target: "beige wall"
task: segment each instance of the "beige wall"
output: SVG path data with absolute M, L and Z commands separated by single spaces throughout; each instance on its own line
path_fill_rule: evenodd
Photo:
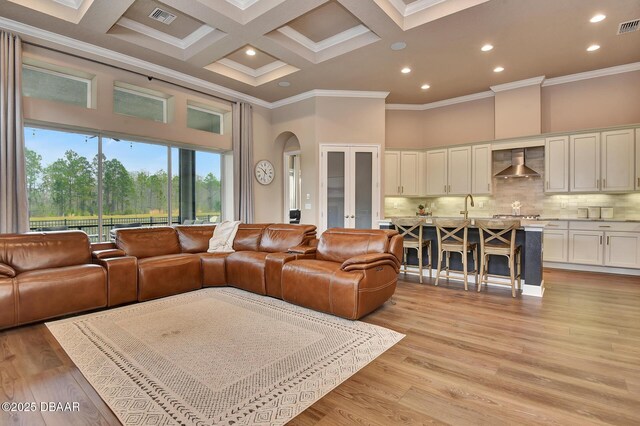
M 433 147 L 461 144 L 494 139 L 494 98 L 486 98 L 474 101 L 420 111 L 404 111 L 386 110 L 386 148 L 392 148 L 423 149 Z
M 379 145 L 384 149 L 385 137 L 385 104 L 384 99 L 318 97 L 316 101 L 317 139 L 319 144 L 330 143 L 359 144 L 368 144 Z
M 497 92 L 494 99 L 495 105 L 495 112 L 494 116 L 495 124 L 495 138 L 500 139 L 523 136 L 536 135 L 541 133 L 541 89 L 539 85 L 534 85 L 515 89 Z
M 542 87 L 542 132 L 559 132 L 640 123 L 640 71 L 619 74 L 591 79 L 565 84 Z
M 282 209 L 276 208 L 283 205 L 283 188 L 284 184 L 283 175 L 284 168 L 283 161 L 284 141 L 277 143 L 271 136 L 271 110 L 253 105 L 253 133 L 254 143 L 253 158 L 254 164 L 263 159 L 269 160 L 273 164 L 275 171 L 275 176 L 273 181 L 268 185 L 263 185 L 253 178 L 254 194 L 254 221 L 257 223 L 265 223 L 282 222 Z
M 97 86 L 96 108 L 84 108 L 62 103 L 25 97 L 24 102 L 24 111 L 25 119 L 54 124 L 71 126 L 161 141 L 176 142 L 225 151 L 231 150 L 231 106 L 214 98 L 155 80 L 150 82 L 146 77 L 62 54 L 26 45 L 24 54 L 27 60 L 40 61 L 94 75 Z M 173 107 L 169 123 L 162 123 L 113 113 L 113 89 L 114 81 L 123 82 L 164 93 L 172 97 L 170 103 Z M 186 124 L 186 112 L 187 100 L 209 105 L 226 112 L 224 136 L 188 128 Z
M 296 136 L 300 145 L 302 209 L 301 214 L 301 223 L 317 224 L 319 219 L 318 208 L 318 152 L 316 134 L 316 99 L 309 99 L 273 110 L 271 116 L 271 141 L 279 139 L 285 142 L 291 137 L 290 133 Z M 272 210 L 277 211 L 278 221 L 283 221 L 285 213 L 283 201 L 278 206 L 270 204 Z M 277 187 L 273 187 L 269 190 L 274 194 L 278 191 L 282 194 L 284 193 L 284 183 Z M 284 172 L 284 168 L 280 167 L 277 171 L 281 176 Z M 278 154 L 282 157 L 284 152 L 284 145 Z M 310 208 L 306 209 L 304 204 L 310 204 Z M 307 193 L 310 198 L 307 200 Z

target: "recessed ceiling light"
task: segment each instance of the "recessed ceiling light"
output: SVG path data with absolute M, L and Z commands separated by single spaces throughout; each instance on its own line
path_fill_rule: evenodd
M 408 45 L 404 42 L 400 41 L 401 42 L 396 42 L 392 44 L 391 44 L 390 48 L 395 51 L 404 49 Z
M 494 69 L 493 71 L 497 73 L 504 71 L 504 67 L 500 66 L 499 66 L 495 68 Z
M 245 52 L 246 54 L 250 56 L 254 56 L 256 55 L 256 51 L 254 49 L 250 48 L 248 48 Z
M 590 45 L 586 50 L 590 52 L 596 51 L 596 50 L 600 49 L 600 46 L 596 44 L 592 44 L 594 45 Z
M 292 84 L 290 82 L 286 81 L 281 81 L 277 83 L 279 85 L 277 86 L 284 87 L 288 87 Z
M 481 49 L 484 53 L 485 52 L 492 50 L 494 47 L 494 46 L 490 44 L 486 44 L 481 47 Z
M 590 20 L 591 23 L 595 23 L 603 21 L 606 17 L 606 15 L 600 14 L 596 14 L 598 15 L 594 15 Z
M 404 74 L 407 74 L 411 72 L 411 69 L 409 67 L 405 67 L 400 71 Z
M 423 84 L 421 87 L 422 90 L 426 90 L 430 88 L 430 85 L 426 84 Z

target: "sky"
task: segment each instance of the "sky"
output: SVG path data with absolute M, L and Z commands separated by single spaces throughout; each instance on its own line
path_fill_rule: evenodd
M 98 138 L 95 136 L 44 129 L 25 127 L 24 131 L 26 147 L 35 151 L 42 156 L 43 167 L 64 156 L 65 151 L 71 149 L 92 161 L 98 151 Z M 103 136 L 103 153 L 107 159 L 117 158 L 125 167 L 129 171 L 146 171 L 152 174 L 160 170 L 167 170 L 167 146 L 121 140 L 117 141 Z M 196 151 L 196 173 L 203 177 L 212 172 L 220 179 L 220 156 L 215 153 Z M 172 157 L 173 168 L 177 167 L 177 150 L 174 147 Z

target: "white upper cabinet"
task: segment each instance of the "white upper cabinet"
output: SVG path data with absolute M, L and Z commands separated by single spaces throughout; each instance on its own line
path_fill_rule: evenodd
M 634 129 L 626 129 L 624 130 L 601 132 L 601 191 L 631 191 L 634 189 L 635 165 L 634 150 Z
M 449 195 L 465 195 L 471 192 L 471 151 L 471 146 L 465 146 L 448 149 L 448 182 L 447 191 Z
M 417 196 L 421 195 L 422 186 L 420 181 L 424 179 L 421 169 L 421 157 L 424 153 L 413 151 L 385 151 L 385 196 Z
M 426 151 L 426 195 L 432 196 L 445 195 L 447 194 L 448 177 L 447 158 L 447 149 Z
M 544 189 L 546 193 L 565 192 L 569 191 L 569 136 L 559 136 L 557 137 L 546 138 L 545 143 L 545 178 Z
M 600 133 L 591 133 L 589 134 L 579 134 L 570 136 L 570 191 L 575 192 L 596 192 L 600 190 Z
M 640 191 L 640 129 L 636 129 L 636 190 Z
M 483 145 L 472 145 L 472 189 L 471 194 L 476 195 L 491 194 L 492 174 L 492 153 L 490 144 Z
M 400 173 L 400 151 L 386 151 L 384 157 L 384 193 L 388 196 L 396 196 L 401 194 Z
M 420 153 L 411 151 L 401 151 L 400 172 L 400 182 L 402 195 L 409 196 L 416 196 L 420 195 L 419 189 L 420 171 Z

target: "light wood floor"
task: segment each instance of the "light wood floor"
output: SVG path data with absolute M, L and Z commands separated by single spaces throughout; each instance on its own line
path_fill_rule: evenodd
M 384 326 L 406 334 L 403 340 L 292 421 L 296 425 L 329 425 L 355 423 L 365 425 L 416 424 L 540 424 L 583 425 L 597 423 L 640 425 L 640 278 L 547 270 L 545 276 L 547 290 L 544 298 L 511 298 L 509 289 L 492 287 L 478 294 L 474 291 L 464 292 L 461 284 L 453 282 L 436 287 L 427 282 L 421 285 L 412 276 L 401 282 L 393 301 L 366 318 L 367 322 Z M 35 413 L 12 417 L 0 411 L 0 425 L 78 425 L 118 424 L 117 419 L 82 376 L 42 324 L 0 332 L 0 401 L 80 401 L 81 413 Z

